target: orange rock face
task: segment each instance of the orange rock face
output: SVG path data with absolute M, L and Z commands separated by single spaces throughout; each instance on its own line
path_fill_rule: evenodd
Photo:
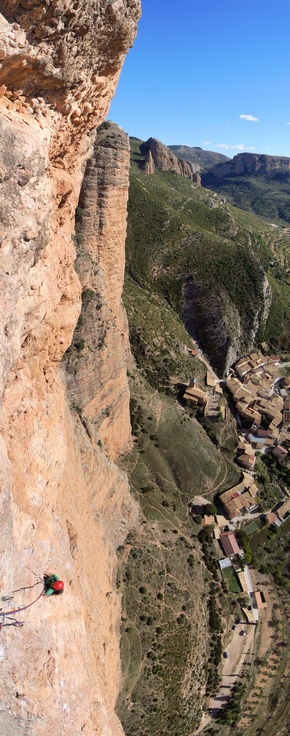
M 149 138 L 148 140 L 140 145 L 140 150 L 143 155 L 145 154 L 144 171 L 148 174 L 154 173 L 155 168 L 166 171 L 171 171 L 177 175 L 182 175 L 200 184 L 200 178 L 196 177 L 195 173 L 189 163 L 180 159 L 166 146 L 155 138 Z
M 97 131 L 93 154 L 87 163 L 80 196 L 76 225 L 77 255 L 76 268 L 83 286 L 82 311 L 72 345 L 66 356 L 67 379 L 70 401 L 81 409 L 83 418 L 89 420 L 96 440 L 103 442 L 111 458 L 116 458 L 131 442 L 131 432 L 129 416 L 129 401 L 125 354 L 128 347 L 128 332 L 126 315 L 121 302 L 125 263 L 124 243 L 126 235 L 127 205 L 129 182 L 129 138 L 117 125 L 107 123 Z
M 2 671 L 0 733 L 67 736 L 123 733 L 114 711 L 119 679 L 118 625 L 121 605 L 115 588 L 116 550 L 138 515 L 128 490 L 128 481 L 97 443 L 97 430 L 113 456 L 129 442 L 128 406 L 122 432 L 119 419 L 128 398 L 123 357 L 127 339 L 121 299 L 124 254 L 118 250 L 115 266 L 112 249 L 115 234 L 110 236 L 110 227 L 118 228 L 121 249 L 121 232 L 125 234 L 125 194 L 121 200 L 121 212 L 118 226 L 112 219 L 99 242 L 104 254 L 99 268 L 105 272 L 107 315 L 103 314 L 103 329 L 107 330 L 106 319 L 114 323 L 115 335 L 111 345 L 118 344 L 120 379 L 102 371 L 102 383 L 95 381 L 96 394 L 87 392 L 84 417 L 70 407 L 61 359 L 70 344 L 81 309 L 81 281 L 75 270 L 74 215 L 78 201 L 84 166 L 92 145 L 91 131 L 104 120 L 127 50 L 134 38 L 140 10 L 138 0 L 128 0 L 43 3 L 23 0 L 18 6 L 8 0 L 2 3 L 0 21 L 0 134 L 1 284 L 1 333 L 0 344 L 2 409 L 1 414 L 1 596 L 13 594 L 13 600 L 2 605 L 8 611 L 32 601 L 41 589 L 40 585 L 26 591 L 10 592 L 33 583 L 46 572 L 56 572 L 65 582 L 65 594 L 41 599 L 17 617 L 26 623 L 22 628 L 2 627 L 0 649 Z M 91 419 L 107 411 L 95 432 Z M 119 192 L 107 198 L 117 209 Z M 123 435 L 114 451 L 112 438 Z M 106 379 L 116 384 L 109 392 Z M 109 410 L 113 400 L 116 411 Z

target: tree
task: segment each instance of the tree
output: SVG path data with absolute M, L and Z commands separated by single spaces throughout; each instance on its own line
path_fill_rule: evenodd
M 204 506 L 204 514 L 209 515 L 207 516 L 212 516 L 216 515 L 217 511 L 215 506 L 211 503 L 209 503 Z

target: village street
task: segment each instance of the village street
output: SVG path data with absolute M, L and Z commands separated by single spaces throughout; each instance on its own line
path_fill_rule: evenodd
M 210 699 L 208 709 L 208 714 L 205 713 L 200 726 L 193 736 L 197 736 L 213 719 L 217 718 L 219 711 L 223 707 L 230 696 L 233 685 L 237 682 L 244 664 L 247 658 L 253 656 L 254 640 L 256 626 L 243 623 L 239 623 L 235 631 L 232 631 L 233 636 L 227 647 L 228 659 L 223 658 L 222 671 L 222 683 L 219 691 L 215 696 Z M 243 636 L 241 631 L 246 631 L 247 635 Z
M 211 699 L 209 705 L 210 715 L 213 719 L 217 716 L 218 712 L 223 706 L 230 695 L 233 686 L 239 676 L 246 657 L 253 649 L 254 635 L 256 629 L 254 625 L 248 625 L 243 622 L 237 625 L 237 629 L 233 632 L 232 640 L 227 646 L 228 659 L 223 659 L 222 676 L 222 684 L 219 693 Z M 247 632 L 247 636 L 242 635 L 243 630 Z

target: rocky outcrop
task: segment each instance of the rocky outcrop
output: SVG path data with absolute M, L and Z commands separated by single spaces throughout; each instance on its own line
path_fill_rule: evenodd
M 150 150 L 147 150 L 149 151 L 145 154 L 144 171 L 147 174 L 153 174 L 155 170 L 155 165 L 154 160 L 152 154 Z
M 143 166 L 145 173 L 151 174 L 154 173 L 155 168 L 164 171 L 170 171 L 177 175 L 182 175 L 200 184 L 200 176 L 196 173 L 196 169 L 187 162 L 177 158 L 173 152 L 166 146 L 155 138 L 149 138 L 148 140 L 140 145 L 140 152 L 145 156 L 145 160 Z
M 198 185 L 199 186 L 201 186 L 201 175 L 199 173 L 195 172 L 193 172 L 192 175 L 192 181 Z
M 2 15 L 0 25 L 1 92 L 4 96 L 3 103 L 8 109 L 26 113 L 30 121 L 37 121 L 41 128 L 50 128 L 51 134 L 50 158 L 64 160 L 65 168 L 76 158 L 76 148 L 85 146 L 84 136 L 103 121 L 114 92 L 124 58 L 136 32 L 136 22 L 140 14 L 139 0 L 98 0 L 97 4 L 91 0 L 74 3 L 68 0 L 64 4 L 58 0 L 49 4 L 41 3 L 36 0 L 23 0 L 17 7 L 12 0 L 4 0 L 1 4 Z
M 245 319 L 224 288 L 218 288 L 197 278 L 188 278 L 184 287 L 184 304 L 183 319 L 188 332 L 198 343 L 214 369 L 220 377 L 226 375 L 231 365 L 242 355 L 254 348 L 257 333 L 259 328 L 263 328 L 267 320 L 271 303 L 272 294 L 267 278 L 263 273 L 263 280 L 261 286 L 261 295 L 258 300 L 256 309 L 248 311 Z
M 124 242 L 126 235 L 127 205 L 129 182 L 129 140 L 127 135 L 114 123 L 105 123 L 97 132 L 93 155 L 87 163 L 78 206 L 76 227 L 77 253 L 76 268 L 82 284 L 82 311 L 71 347 L 65 357 L 70 402 L 77 406 L 85 420 L 89 420 L 94 431 L 95 441 L 102 441 L 113 459 L 127 447 L 131 439 L 131 431 L 129 413 L 129 397 L 126 368 L 126 353 L 129 349 L 127 319 L 121 301 L 125 262 Z
M 208 177 L 221 178 L 231 176 L 237 176 L 243 174 L 248 175 L 259 174 L 264 176 L 267 175 L 271 175 L 279 172 L 290 173 L 290 159 L 286 157 L 271 156 L 251 153 L 241 153 L 236 155 L 233 159 L 223 163 L 219 163 L 208 172 Z M 207 178 L 205 178 L 204 182 L 206 187 Z
M 1 86 L 0 90 L 1 172 L 0 208 L 4 226 L 1 236 L 2 261 L 1 282 L 1 375 L 3 399 L 1 413 L 1 550 L 1 595 L 5 595 L 36 580 L 30 568 L 42 577 L 44 572 L 55 571 L 65 582 L 65 595 L 60 598 L 42 598 L 21 617 L 25 622 L 23 629 L 3 628 L 1 655 L 2 679 L 0 717 L 1 731 L 40 736 L 49 733 L 61 736 L 122 734 L 122 729 L 114 713 L 119 674 L 118 631 L 120 604 L 115 586 L 116 550 L 136 516 L 136 507 L 129 495 L 127 480 L 96 441 L 91 422 L 96 384 L 86 394 L 86 418 L 68 404 L 61 358 L 69 346 L 80 313 L 82 287 L 75 269 L 74 219 L 85 163 L 92 145 L 92 130 L 104 120 L 126 53 L 135 36 L 140 9 L 138 0 L 84 0 L 80 3 L 44 3 L 22 0 L 20 5 L 5 0 L 1 5 L 0 32 Z M 115 288 L 111 299 L 107 275 L 107 317 L 112 325 L 125 333 L 126 328 L 120 303 L 123 265 L 114 270 Z M 113 260 L 112 247 L 117 230 L 121 238 L 121 224 L 111 236 L 104 221 L 98 230 L 103 250 L 108 236 L 109 256 L 103 254 L 97 271 L 108 269 Z M 114 396 L 114 406 L 118 406 L 118 391 L 125 396 L 126 390 L 123 367 L 119 386 L 107 391 L 108 413 Z M 121 439 L 115 453 L 127 443 L 129 431 L 127 411 L 122 432 L 117 410 L 115 417 Z M 14 593 L 13 605 L 30 602 L 39 588 Z M 110 427 L 102 425 L 102 436 L 110 451 L 109 432 L 114 436 L 113 419 Z M 106 398 L 102 389 L 97 411 L 105 412 Z M 122 260 L 120 239 L 115 260 Z M 119 190 L 122 212 L 126 196 L 121 194 Z M 96 365 L 99 346 L 94 345 Z
M 198 343 L 218 375 L 223 376 L 227 371 L 232 362 L 236 359 L 241 352 L 246 352 L 246 341 L 244 337 L 239 313 L 231 303 L 226 293 L 217 293 L 215 289 L 209 290 L 206 285 L 199 282 L 190 280 L 184 287 L 184 308 L 183 317 L 184 323 L 189 333 Z

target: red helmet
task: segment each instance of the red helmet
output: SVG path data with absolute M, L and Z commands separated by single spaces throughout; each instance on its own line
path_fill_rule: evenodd
M 64 588 L 64 582 L 60 580 L 56 580 L 52 585 L 53 589 L 57 591 L 63 590 Z

